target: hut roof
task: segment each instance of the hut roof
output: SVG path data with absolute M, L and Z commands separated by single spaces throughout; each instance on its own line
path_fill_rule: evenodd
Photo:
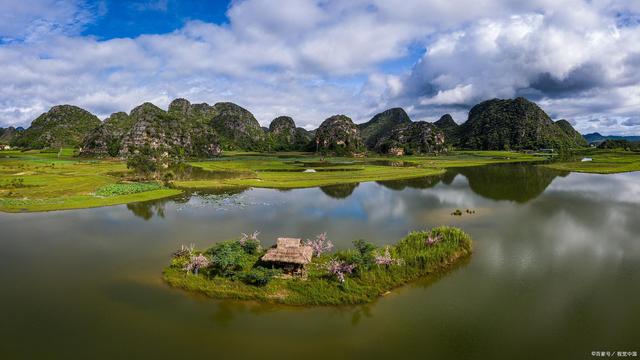
M 301 244 L 301 239 L 297 238 L 278 238 L 276 246 L 268 250 L 262 258 L 263 261 L 268 262 L 290 263 L 302 265 L 309 263 L 311 260 L 313 251 L 310 246 Z

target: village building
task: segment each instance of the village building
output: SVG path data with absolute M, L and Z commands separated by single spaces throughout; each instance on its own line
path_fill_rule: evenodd
M 389 150 L 389 154 L 393 156 L 403 156 L 405 153 L 404 149 L 399 147 L 391 147 Z
M 261 259 L 263 262 L 271 264 L 273 267 L 282 268 L 286 273 L 295 274 L 303 273 L 306 265 L 310 263 L 313 253 L 311 246 L 302 244 L 301 239 L 297 238 L 278 238 L 277 241 L 276 246 L 269 249 Z

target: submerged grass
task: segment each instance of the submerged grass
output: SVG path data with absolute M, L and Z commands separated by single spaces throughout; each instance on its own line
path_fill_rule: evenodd
M 421 278 L 437 276 L 468 257 L 472 251 L 472 241 L 469 235 L 457 228 L 447 227 L 440 227 L 427 231 L 412 232 L 396 244 L 385 248 L 371 249 L 371 254 L 382 254 L 387 251 L 394 263 L 383 265 L 355 259 L 362 259 L 362 254 L 352 249 L 313 258 L 308 266 L 308 274 L 306 278 L 274 278 L 263 286 L 251 285 L 242 280 L 246 273 L 255 269 L 263 252 L 249 255 L 241 261 L 243 265 L 233 274 L 211 271 L 201 271 L 198 275 L 183 270 L 183 261 L 175 261 L 163 271 L 164 279 L 169 285 L 186 290 L 201 293 L 214 298 L 225 299 L 251 300 L 292 305 L 339 305 L 358 304 L 370 302 L 398 287 Z M 350 264 L 356 264 L 353 273 L 345 275 L 344 283 L 327 271 L 330 261 L 340 261 Z M 201 254 L 209 254 L 210 250 Z

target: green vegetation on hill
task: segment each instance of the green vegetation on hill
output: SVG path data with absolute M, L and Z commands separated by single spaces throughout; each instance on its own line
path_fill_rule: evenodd
M 563 130 L 568 137 L 574 141 L 577 146 L 584 147 L 588 146 L 586 139 L 577 131 L 573 127 L 567 120 L 562 119 L 555 122 L 555 124 Z
M 247 110 L 235 104 L 226 102 L 224 103 L 218 103 L 214 105 L 214 110 L 216 114 L 211 120 L 211 125 L 219 137 L 223 150 L 246 150 L 250 151 L 261 150 L 266 150 L 265 145 L 265 135 L 260 125 L 253 115 Z
M 380 248 L 361 240 L 354 241 L 355 248 L 334 253 L 323 252 L 311 259 L 304 276 L 282 277 L 280 272 L 259 260 L 265 252 L 259 246 L 259 240 L 246 239 L 222 242 L 205 251 L 200 251 L 183 247 L 174 254 L 171 264 L 164 272 L 164 279 L 169 285 L 186 290 L 204 294 L 214 298 L 248 300 L 295 305 L 347 305 L 371 302 L 400 286 L 424 277 L 437 276 L 468 258 L 472 252 L 472 241 L 469 235 L 457 228 L 441 227 L 425 231 L 413 232 L 394 245 Z M 322 241 L 320 235 L 315 241 Z
M 373 149 L 381 138 L 390 132 L 399 125 L 407 124 L 411 123 L 411 119 L 402 108 L 393 108 L 377 114 L 372 119 L 365 123 L 359 124 L 357 126 L 360 131 L 361 136 L 368 149 Z
M 543 148 L 551 148 L 557 151 L 561 151 L 579 147 L 579 145 L 560 128 L 550 118 L 538 105 L 520 97 L 512 100 L 495 99 L 482 102 L 471 109 L 468 120 L 460 126 L 460 136 L 461 146 L 465 148 L 483 150 L 535 150 Z
M 438 120 L 433 124 L 437 127 L 444 132 L 446 143 L 451 146 L 458 146 L 460 140 L 459 137 L 459 126 L 453 119 L 450 114 L 445 114 Z
M 281 116 L 274 119 L 267 130 L 268 142 L 268 151 L 311 151 L 311 144 L 313 137 L 308 131 L 302 128 L 297 128 L 293 118 L 286 116 Z
M 0 145 L 8 145 L 13 143 L 16 138 L 23 132 L 13 127 L 9 127 L 7 128 L 0 128 Z
M 84 139 L 82 146 L 82 156 L 108 156 L 115 157 L 119 156 L 122 148 L 122 143 L 124 136 L 128 134 L 134 126 L 136 119 L 123 112 L 118 112 L 113 114 L 108 118 L 98 127 Z
M 330 153 L 340 155 L 348 155 L 364 151 L 364 145 L 358 127 L 354 124 L 350 118 L 344 115 L 334 115 L 324 121 L 316 131 L 315 136 L 316 150 L 323 153 Z
M 621 150 L 632 151 L 636 151 L 636 152 L 640 151 L 640 142 L 632 142 L 627 140 L 619 139 L 607 139 L 598 145 L 598 149 Z
M 196 116 L 197 112 L 188 112 L 186 116 L 181 116 L 174 110 L 176 101 L 189 103 L 182 99 L 177 99 L 170 107 L 170 111 L 166 112 L 152 104 L 146 103 L 137 107 L 131 111 L 130 117 L 134 119 L 133 127 L 123 138 L 119 156 L 127 156 L 138 149 L 148 146 L 155 150 L 160 150 L 178 157 L 190 156 L 203 157 L 217 156 L 220 152 L 219 138 L 213 129 Z
M 89 136 L 85 140 L 82 153 L 86 156 L 113 156 L 125 157 L 137 149 L 146 146 L 168 152 L 180 157 L 211 157 L 218 156 L 222 150 L 267 150 L 266 137 L 258 122 L 248 110 L 231 103 L 218 103 L 212 106 L 205 104 L 192 104 L 184 99 L 176 99 L 170 105 L 167 112 L 150 103 L 145 103 L 133 109 L 129 115 L 122 113 L 114 114 Z
M 375 147 L 376 151 L 383 154 L 403 155 L 436 154 L 446 150 L 445 139 L 443 132 L 431 123 L 423 121 L 419 121 L 396 126 L 388 133 L 380 137 Z
M 223 102 L 211 106 L 205 103 L 191 104 L 187 99 L 174 99 L 166 112 L 151 103 L 145 103 L 133 109 L 130 114 L 121 112 L 113 114 L 101 124 L 93 115 L 77 107 L 66 105 L 56 106 L 33 122 L 32 126 L 18 137 L 12 129 L 3 130 L 0 139 L 12 137 L 13 145 L 23 148 L 55 148 L 81 145 L 84 157 L 126 157 L 145 146 L 180 157 L 209 158 L 219 156 L 222 151 L 316 151 L 324 154 L 343 155 L 362 154 L 366 151 L 397 155 L 408 154 L 433 154 L 459 147 L 477 150 L 537 150 L 543 148 L 551 148 L 560 152 L 584 146 L 585 141 L 566 120 L 555 123 L 537 105 L 522 98 L 511 100 L 489 100 L 474 106 L 467 121 L 459 127 L 447 113 L 434 123 L 413 122 L 402 108 L 392 108 L 376 115 L 368 122 L 356 126 L 346 115 L 335 115 L 325 120 L 318 129 L 310 132 L 296 126 L 292 118 L 285 116 L 276 117 L 268 128 L 263 128 L 249 111 L 233 103 Z
M 33 149 L 55 148 L 66 147 L 76 147 L 80 145 L 89 134 L 101 124 L 100 120 L 95 116 L 85 110 L 75 106 L 69 105 L 59 105 L 51 108 L 48 112 L 41 115 L 30 124 L 32 125 L 13 140 L 12 145 L 24 148 Z

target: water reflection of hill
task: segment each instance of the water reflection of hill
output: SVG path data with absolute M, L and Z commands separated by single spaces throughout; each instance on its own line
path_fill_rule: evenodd
M 129 210 L 136 216 L 141 218 L 145 220 L 149 220 L 155 216 L 162 218 L 164 218 L 165 214 L 165 205 L 168 199 L 161 199 L 155 200 L 135 203 L 130 203 L 126 205 L 128 210 Z
M 498 165 L 463 168 L 452 170 L 468 178 L 469 186 L 473 192 L 484 197 L 495 200 L 509 200 L 521 203 L 527 202 L 541 195 L 557 176 L 565 177 L 570 173 L 546 168 L 547 167 L 523 164 L 510 164 L 506 165 Z
M 541 195 L 557 176 L 565 177 L 569 173 L 529 164 L 501 164 L 495 165 L 450 169 L 441 175 L 431 176 L 400 180 L 382 181 L 376 181 L 377 184 L 391 190 L 398 191 L 403 191 L 407 189 L 428 189 L 440 184 L 451 187 L 457 175 L 462 175 L 467 179 L 469 188 L 476 194 L 492 200 L 506 200 L 525 203 Z M 217 197 L 222 196 L 239 194 L 247 190 L 246 188 L 239 188 L 234 190 L 227 189 L 221 190 L 200 191 L 192 193 L 186 193 L 181 196 L 138 203 L 126 204 L 127 208 L 135 215 L 149 221 L 153 216 L 164 217 L 166 203 L 170 201 L 176 203 L 187 203 L 192 195 Z M 350 183 L 318 187 L 322 192 L 333 199 L 345 199 L 352 195 L 360 183 Z M 290 190 L 278 190 L 283 192 Z
M 247 188 L 237 188 L 235 189 L 230 189 L 218 190 L 214 189 L 208 190 L 200 190 L 196 192 L 186 192 L 182 195 L 154 200 L 127 204 L 126 207 L 136 216 L 145 220 L 149 220 L 156 216 L 164 219 L 166 204 L 170 202 L 177 204 L 187 204 L 192 196 L 200 196 L 204 197 L 217 196 L 230 196 L 240 194 L 247 190 Z
M 440 184 L 451 185 L 456 175 L 462 175 L 467 178 L 470 188 L 474 193 L 493 200 L 508 200 L 523 203 L 539 197 L 557 176 L 565 176 L 569 173 L 527 164 L 503 164 L 496 165 L 450 169 L 445 174 L 438 176 L 433 176 L 402 180 L 384 181 L 377 181 L 378 184 L 392 190 L 401 191 L 407 188 L 420 189 L 428 189 Z
M 446 174 L 439 176 L 431 176 L 408 179 L 401 180 L 381 181 L 377 181 L 376 183 L 389 189 L 399 191 L 403 190 L 407 188 L 420 189 L 425 189 L 433 187 L 442 181 L 444 181 L 443 179 Z
M 320 187 L 320 190 L 328 196 L 337 199 L 343 199 L 349 197 L 353 192 L 359 185 L 359 183 L 350 183 L 346 184 L 342 184 L 325 186 Z

